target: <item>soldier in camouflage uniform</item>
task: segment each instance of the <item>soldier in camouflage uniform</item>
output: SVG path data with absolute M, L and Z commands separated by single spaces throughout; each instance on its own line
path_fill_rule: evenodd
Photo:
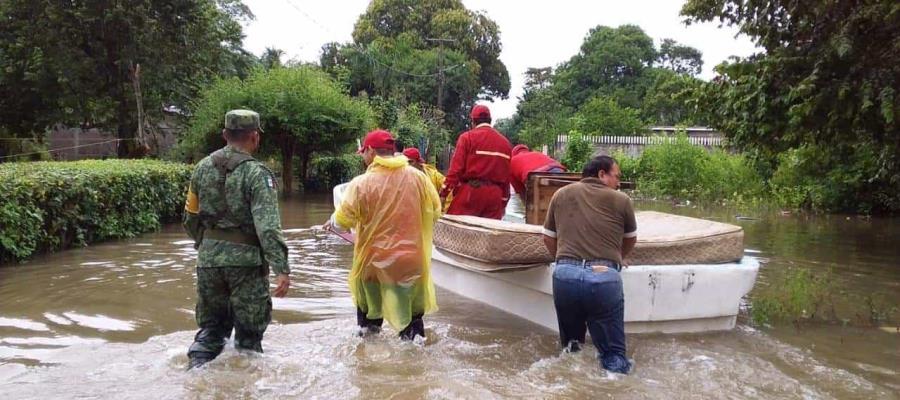
M 200 161 L 191 178 L 185 209 L 184 226 L 198 248 L 196 321 L 200 329 L 188 352 L 191 369 L 214 359 L 222 350 L 226 340 L 235 331 L 235 348 L 262 352 L 261 339 L 271 319 L 271 304 L 268 277 L 270 267 L 277 275 L 277 287 L 272 294 L 280 298 L 286 294 L 290 284 L 286 245 L 283 237 L 274 174 L 250 155 L 258 149 L 261 129 L 258 113 L 247 110 L 233 110 L 226 114 L 223 135 L 227 142 L 226 146 Z

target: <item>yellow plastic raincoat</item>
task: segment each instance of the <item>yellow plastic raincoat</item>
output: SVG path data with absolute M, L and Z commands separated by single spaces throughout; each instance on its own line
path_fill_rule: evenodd
M 441 215 L 439 195 L 424 173 L 409 166 L 406 156 L 376 157 L 366 172 L 351 181 L 334 216 L 335 222 L 344 229 L 354 229 L 356 233 L 353 263 L 349 278 L 350 289 L 355 305 L 365 313 L 368 319 L 384 318 L 395 330 L 402 330 L 408 326 L 413 315 L 430 313 L 437 310 L 435 292 L 430 273 L 433 225 Z
M 437 168 L 431 165 L 422 163 L 422 165 L 424 172 L 437 191 L 440 191 L 444 184 L 445 176 L 438 171 Z M 447 197 L 444 203 L 443 210 L 444 213 L 448 209 L 453 197 L 452 191 Z

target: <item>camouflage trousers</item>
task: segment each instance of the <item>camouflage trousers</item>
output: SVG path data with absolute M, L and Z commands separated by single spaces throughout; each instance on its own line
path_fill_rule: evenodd
M 272 301 L 269 292 L 268 267 L 210 267 L 197 269 L 197 290 L 198 298 L 195 310 L 196 321 L 200 329 L 195 336 L 195 339 L 188 352 L 190 358 L 214 358 L 222 351 L 226 339 L 230 337 L 233 328 L 235 335 L 235 348 L 240 349 L 262 352 L 261 339 L 271 320 Z

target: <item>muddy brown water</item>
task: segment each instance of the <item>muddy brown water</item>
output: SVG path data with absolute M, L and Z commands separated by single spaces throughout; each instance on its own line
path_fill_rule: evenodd
M 629 335 L 629 356 L 636 362 L 633 374 L 624 377 L 600 371 L 593 350 L 573 355 L 559 353 L 556 334 L 523 320 L 440 289 L 438 293 L 440 311 L 426 319 L 428 338 L 424 346 L 398 342 L 389 329 L 377 337 L 364 340 L 355 337 L 354 316 L 345 279 L 353 249 L 334 238 L 306 228 L 323 222 L 332 210 L 330 196 L 312 195 L 285 201 L 282 211 L 293 271 L 290 296 L 274 300 L 274 320 L 264 339 L 264 356 L 242 355 L 229 348 L 204 370 L 184 372 L 185 353 L 193 334 L 195 251 L 177 224 L 140 237 L 37 257 L 27 263 L 0 267 L 0 399 L 35 399 L 328 398 L 405 399 L 576 398 L 894 399 L 900 391 L 900 334 L 889 329 L 825 324 L 797 328 L 788 324 L 759 328 L 748 325 L 745 318 L 733 331 L 686 335 Z M 763 260 L 757 286 L 772 285 L 777 272 L 789 266 L 831 271 L 842 287 L 855 295 L 877 294 L 893 305 L 900 305 L 900 220 L 835 216 L 757 216 L 760 220 L 738 220 L 729 210 L 709 210 L 638 202 L 638 208 L 672 212 L 739 224 L 745 228 L 747 253 Z

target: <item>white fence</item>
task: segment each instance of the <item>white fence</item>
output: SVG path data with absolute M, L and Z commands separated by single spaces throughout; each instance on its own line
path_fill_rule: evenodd
M 593 144 L 610 145 L 651 145 L 655 144 L 672 143 L 678 138 L 674 136 L 584 136 L 585 140 Z M 719 136 L 713 136 L 711 137 L 687 137 L 688 142 L 696 146 L 715 147 L 719 147 L 726 146 L 726 138 Z M 568 142 L 568 135 L 559 135 L 557 139 L 558 146 Z

